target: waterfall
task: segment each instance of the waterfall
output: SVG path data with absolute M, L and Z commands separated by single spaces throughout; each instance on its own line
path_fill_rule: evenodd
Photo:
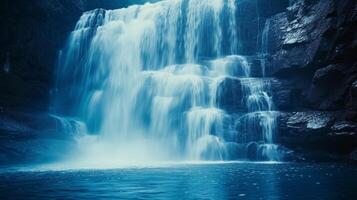
M 267 19 L 265 23 L 265 25 L 262 33 L 261 42 L 261 54 L 262 60 L 261 58 L 262 66 L 262 73 L 265 77 L 266 62 L 266 58 L 269 52 L 268 51 L 268 41 L 270 25 L 270 19 Z
M 56 114 L 76 118 L 86 124 L 87 136 L 79 143 L 93 156 L 99 152 L 101 159 L 157 159 L 212 160 L 225 160 L 234 159 L 242 153 L 241 159 L 249 159 L 247 148 L 251 149 L 252 143 L 256 144 L 257 159 L 266 160 L 277 160 L 274 136 L 275 128 L 274 106 L 269 91 L 269 84 L 263 78 L 251 78 L 251 67 L 246 57 L 239 55 L 239 37 L 236 16 L 238 0 L 166 0 L 155 3 L 115 10 L 98 9 L 84 13 L 77 23 L 75 29 L 70 35 L 66 45 L 59 55 L 56 90 L 54 105 Z M 242 96 L 235 102 L 244 104 L 244 112 L 239 114 L 238 120 L 230 111 L 220 107 L 220 100 L 227 97 L 221 93 L 227 79 L 239 80 L 241 86 Z

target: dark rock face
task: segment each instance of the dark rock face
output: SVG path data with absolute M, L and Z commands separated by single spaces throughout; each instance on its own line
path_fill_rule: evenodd
M 312 1 L 302 0 L 290 1 L 290 6 L 283 12 L 268 18 L 269 24 L 267 35 L 268 50 L 266 58 L 266 70 L 269 76 L 275 77 L 277 81 L 284 84 L 272 84 L 273 93 L 277 94 L 275 99 L 278 109 L 283 111 L 279 118 L 279 125 L 280 143 L 296 151 L 303 151 L 307 155 L 313 151 L 320 152 L 316 155 L 331 154 L 346 158 L 357 146 L 356 138 L 357 104 L 356 92 L 357 84 L 357 60 L 352 52 L 356 52 L 356 39 L 355 29 L 357 22 L 357 2 L 350 0 L 316 0 Z
M 269 61 L 268 64 L 271 74 L 277 73 L 278 71 L 286 69 L 290 71 L 299 68 L 303 67 L 314 62 L 319 61 L 319 57 L 323 58 L 327 52 L 323 52 L 320 47 L 322 45 L 328 45 L 322 36 L 329 30 L 333 29 L 333 18 L 328 17 L 333 11 L 333 6 L 334 4 L 332 0 L 318 1 L 318 3 L 310 5 L 310 3 L 301 0 L 288 7 L 286 12 L 276 15 L 270 19 L 271 26 L 268 33 L 269 37 L 268 39 L 269 43 L 269 54 L 270 52 L 272 57 Z
M 52 79 L 52 71 L 57 56 L 57 52 L 60 48 L 68 33 L 72 28 L 76 20 L 81 14 L 82 10 L 79 6 L 77 1 L 42 1 L 38 0 L 34 1 L 9 0 L 2 3 L 1 12 L 0 24 L 3 28 L 1 32 L 0 43 L 0 64 L 1 68 L 0 73 L 0 85 L 1 91 L 0 106 L 4 108 L 17 108 L 41 110 L 46 110 L 47 106 Z
M 315 73 L 309 90 L 306 96 L 306 101 L 310 104 L 312 108 L 323 110 L 340 110 L 346 108 L 346 100 L 348 97 L 348 92 L 350 89 L 353 79 L 357 78 L 355 73 L 357 69 L 356 66 L 350 66 L 350 64 L 338 64 L 334 65 L 330 65 L 326 67 L 318 69 Z
M 312 111 L 306 112 L 282 113 L 281 114 L 278 119 L 278 125 L 280 130 L 279 135 L 279 142 L 285 146 L 296 151 L 304 154 L 309 159 L 322 159 L 323 157 L 331 159 L 337 159 L 337 157 L 347 159 L 349 154 L 356 148 L 357 142 L 357 124 L 346 121 L 338 121 L 336 118 L 336 113 Z
M 242 87 L 241 82 L 239 79 L 230 78 L 226 78 L 221 84 L 218 91 L 218 97 L 219 107 L 225 110 L 230 111 L 241 111 L 245 108 L 241 99 L 243 95 Z

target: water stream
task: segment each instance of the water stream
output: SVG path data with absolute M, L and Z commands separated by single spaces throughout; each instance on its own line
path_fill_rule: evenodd
M 270 82 L 268 78 L 252 76 L 252 65 L 247 57 L 240 54 L 240 39 L 236 16 L 238 0 L 166 0 L 157 3 L 114 10 L 98 9 L 84 13 L 77 23 L 75 29 L 70 35 L 66 45 L 59 55 L 56 92 L 54 104 L 56 114 L 77 119 L 85 124 L 87 129 L 79 140 L 80 150 L 90 160 L 117 162 L 156 160 L 227 160 L 235 159 L 279 160 L 278 146 L 274 144 L 276 132 L 276 114 L 270 91 Z M 241 94 L 234 102 L 241 107 L 240 111 L 234 112 L 221 107 L 220 100 L 232 98 L 221 92 L 229 79 L 239 86 L 236 92 Z

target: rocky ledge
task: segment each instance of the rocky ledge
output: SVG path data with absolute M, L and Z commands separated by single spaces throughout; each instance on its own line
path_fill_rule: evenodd
M 353 153 L 357 145 L 357 123 L 349 121 L 344 121 L 335 117 L 342 113 L 337 113 L 313 111 L 309 111 L 305 112 L 287 112 L 281 113 L 278 119 L 279 135 L 279 143 L 283 144 L 286 147 L 295 151 L 296 155 L 301 156 L 297 159 L 307 160 L 346 160 L 355 159 Z
M 273 76 L 278 84 L 273 85 L 273 93 L 277 94 L 276 102 L 278 109 L 282 111 L 279 118 L 279 143 L 291 149 L 306 159 L 328 160 L 335 159 L 349 159 L 356 160 L 357 144 L 357 60 L 355 54 L 357 46 L 357 37 L 355 30 L 357 23 L 357 2 L 352 0 L 292 0 L 286 11 L 275 15 L 268 19 L 267 30 L 268 53 L 265 57 L 269 76 Z

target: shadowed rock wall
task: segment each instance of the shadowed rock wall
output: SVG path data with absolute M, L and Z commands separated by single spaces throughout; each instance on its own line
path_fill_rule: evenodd
M 277 85 L 275 89 L 278 108 L 283 111 L 280 118 L 280 142 L 293 149 L 297 149 L 305 152 L 313 150 L 339 156 L 343 155 L 348 156 L 357 146 L 357 101 L 356 96 L 357 74 L 357 60 L 355 54 L 357 46 L 357 36 L 355 31 L 357 26 L 357 2 L 352 0 L 294 0 L 285 11 L 269 18 L 270 22 L 268 33 L 268 46 L 267 67 L 269 75 L 277 78 Z

